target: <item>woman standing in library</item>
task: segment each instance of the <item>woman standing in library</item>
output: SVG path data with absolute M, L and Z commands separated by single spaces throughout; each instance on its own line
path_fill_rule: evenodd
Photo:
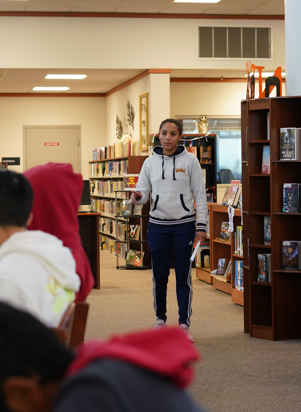
M 166 302 L 167 286 L 170 269 L 170 251 L 173 250 L 173 254 L 176 276 L 176 288 L 179 311 L 179 325 L 186 331 L 188 336 L 192 340 L 188 330 L 190 325 L 192 294 L 191 264 L 190 259 L 195 238 L 202 244 L 206 236 L 207 203 L 204 183 L 200 165 L 196 156 L 187 152 L 184 146 L 177 145 L 182 135 L 182 124 L 174 119 L 166 119 L 161 124 L 159 130 L 159 138 L 162 146 L 154 146 L 153 153 L 144 163 L 141 170 L 136 190 L 132 195 L 132 203 L 137 204 L 144 204 L 148 201 L 150 192 L 152 192 L 152 204 L 150 215 L 147 238 L 152 259 L 154 307 L 157 319 L 155 329 L 166 327 Z M 194 209 L 195 202 L 196 215 Z

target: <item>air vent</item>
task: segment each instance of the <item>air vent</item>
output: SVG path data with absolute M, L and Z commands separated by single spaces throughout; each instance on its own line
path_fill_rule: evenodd
M 271 28 L 229 27 L 199 27 L 199 58 L 245 58 L 258 58 L 271 59 Z

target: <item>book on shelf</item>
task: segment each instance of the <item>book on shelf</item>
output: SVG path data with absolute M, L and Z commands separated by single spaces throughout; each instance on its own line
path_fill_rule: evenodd
M 209 164 L 212 163 L 212 150 L 211 146 L 200 146 L 200 161 L 201 163 L 205 163 Z
M 232 205 L 234 201 L 238 190 L 240 186 L 240 180 L 232 180 L 231 183 L 228 200 L 227 202 L 227 206 L 232 206 Z
M 136 250 L 133 250 L 131 249 L 127 251 L 126 256 L 126 265 L 128 265 L 133 266 L 135 261 Z
M 262 160 L 261 173 L 264 174 L 270 174 L 270 146 L 268 145 L 263 145 Z
M 142 262 L 144 253 L 145 252 L 137 251 L 136 250 L 134 262 L 134 266 L 138 266 L 138 267 L 142 266 Z
M 230 259 L 224 272 L 224 274 L 226 281 L 231 281 L 231 270 L 232 266 L 231 259 Z
M 229 230 L 229 222 L 225 221 L 221 223 L 220 238 L 224 240 L 228 240 L 229 242 L 231 234 Z
M 297 271 L 301 270 L 301 262 L 300 255 L 301 241 L 282 241 L 282 270 L 288 270 Z
M 234 199 L 232 205 L 234 208 L 238 208 L 239 207 L 242 194 L 242 187 L 239 187 L 237 191 Z
M 300 210 L 300 184 L 296 183 L 284 183 L 283 186 L 283 203 L 282 210 L 283 212 L 292 213 L 298 213 Z
M 114 157 L 122 157 L 122 142 L 118 142 L 114 144 Z
M 290 127 L 292 128 L 280 128 L 280 160 L 301 160 L 301 128 Z
M 235 230 L 234 237 L 234 253 L 241 256 L 243 255 L 243 226 L 238 225 Z
M 269 110 L 267 113 L 267 140 L 270 140 L 270 123 L 269 114 Z
M 139 142 L 138 140 L 136 141 L 132 141 L 131 144 L 131 155 L 134 156 L 138 156 L 139 154 Z
M 219 258 L 218 260 L 216 274 L 220 275 L 224 275 L 225 269 L 226 269 L 227 259 L 225 258 Z
M 124 190 L 128 190 L 130 189 L 132 190 L 136 189 L 136 186 L 138 182 L 139 176 L 139 174 L 124 174 Z
M 210 237 L 210 217 L 209 210 L 207 210 L 207 214 L 206 225 L 206 236 L 209 237 Z
M 128 237 L 129 240 L 139 240 L 140 232 L 140 225 L 134 225 L 130 224 L 129 226 Z
M 271 245 L 271 217 L 269 216 L 264 216 L 264 245 Z
M 135 204 L 133 210 L 133 215 L 142 215 L 143 209 L 143 205 L 139 205 Z
M 227 186 L 224 193 L 222 201 L 222 205 L 225 206 L 226 206 L 229 198 L 230 190 L 230 186 Z
M 235 266 L 234 285 L 236 290 L 242 291 L 244 290 L 243 275 L 243 261 L 239 260 L 235 260 Z
M 122 201 L 121 211 L 121 215 L 126 216 L 132 215 L 133 205 L 130 199 L 126 199 Z
M 258 282 L 265 283 L 270 283 L 271 281 L 271 254 L 258 254 Z

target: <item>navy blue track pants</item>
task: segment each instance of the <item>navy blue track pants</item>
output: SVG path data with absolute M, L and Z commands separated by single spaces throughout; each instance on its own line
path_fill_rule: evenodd
M 153 285 L 154 307 L 157 319 L 161 319 L 166 321 L 166 304 L 167 286 L 170 269 L 170 253 L 172 247 L 174 260 L 176 277 L 176 289 L 179 312 L 179 323 L 190 325 L 190 317 L 192 313 L 192 296 L 193 292 L 191 274 L 191 265 L 190 258 L 192 253 L 196 227 L 194 222 L 188 222 L 188 223 L 176 225 L 165 225 L 149 223 L 147 237 L 149 248 L 151 253 L 153 274 Z

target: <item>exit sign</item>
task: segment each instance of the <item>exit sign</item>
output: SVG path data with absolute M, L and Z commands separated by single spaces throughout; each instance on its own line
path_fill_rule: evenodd
M 44 146 L 59 146 L 59 142 L 46 142 L 45 141 Z

